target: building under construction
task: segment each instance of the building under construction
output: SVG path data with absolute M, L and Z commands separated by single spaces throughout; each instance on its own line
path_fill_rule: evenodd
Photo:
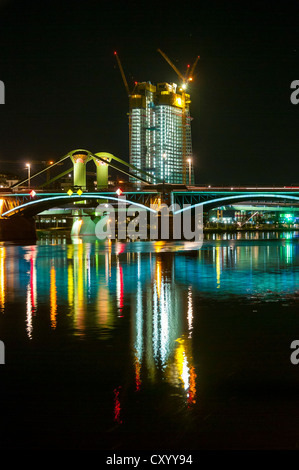
M 174 83 L 159 83 L 154 85 L 150 82 L 135 83 L 134 89 L 130 91 L 120 62 L 115 52 L 129 98 L 129 132 L 130 164 L 154 176 L 150 182 L 159 183 L 163 182 L 174 184 L 194 184 L 192 153 L 190 105 L 190 95 L 186 93 L 187 82 L 192 80 L 192 76 L 198 57 L 189 74 L 184 78 L 164 54 L 159 50 L 177 73 L 182 81 L 180 86 Z M 141 176 L 137 172 L 133 172 L 137 176 Z

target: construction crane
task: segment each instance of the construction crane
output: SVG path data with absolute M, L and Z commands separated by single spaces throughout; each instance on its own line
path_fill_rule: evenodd
M 187 87 L 188 82 L 192 81 L 193 79 L 195 68 L 200 57 L 201 56 L 197 56 L 191 68 L 188 64 L 185 75 L 183 75 L 164 52 L 159 48 L 158 51 L 168 63 L 176 73 L 182 81 L 181 85 L 180 90 L 182 94 L 182 126 L 183 154 L 183 183 L 186 184 L 187 174 L 187 163 L 186 140 L 186 104 L 189 104 L 190 100 L 189 99 L 189 95 L 186 96 L 186 92 L 185 91 Z M 185 100 L 188 96 L 188 101 Z
M 114 54 L 116 58 L 120 71 L 128 96 L 130 96 L 130 91 L 126 77 L 120 60 L 116 51 L 114 51 Z
M 129 98 L 129 103 L 131 102 L 130 98 L 136 87 L 137 83 L 136 81 L 135 84 L 134 88 L 131 93 L 125 74 L 121 63 L 121 62 L 117 53 L 117 51 L 114 51 L 114 54 L 116 58 L 120 71 L 123 81 L 127 94 Z M 132 124 L 131 119 L 131 109 L 128 114 L 129 124 L 129 147 L 131 153 L 131 128 Z

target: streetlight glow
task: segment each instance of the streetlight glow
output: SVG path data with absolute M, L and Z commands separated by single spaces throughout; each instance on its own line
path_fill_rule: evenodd
M 30 171 L 31 167 L 30 163 L 27 163 L 26 166 L 28 170 L 28 187 L 30 190 Z
M 191 165 L 192 159 L 190 158 L 188 159 L 187 160 L 187 161 L 189 165 L 189 185 L 191 185 Z

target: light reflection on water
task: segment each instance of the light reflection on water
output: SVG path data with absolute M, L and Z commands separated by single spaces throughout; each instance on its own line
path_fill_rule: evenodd
M 200 250 L 186 251 L 179 245 L 172 244 L 170 251 L 160 249 L 166 247 L 165 243 L 145 244 L 145 253 L 140 252 L 142 244 L 110 243 L 91 243 L 87 242 L 47 244 L 44 240 L 33 246 L 0 245 L 0 311 L 8 320 L 14 305 L 23 305 L 25 314 L 23 327 L 30 342 L 39 334 L 39 315 L 47 310 L 49 328 L 53 333 L 59 328 L 62 335 L 81 338 L 96 337 L 98 342 L 107 341 L 123 330 L 122 321 L 129 319 L 131 358 L 134 375 L 134 388 L 135 392 L 164 381 L 176 389 L 184 404 L 189 408 L 197 404 L 200 372 L 200 364 L 194 363 L 193 350 L 194 319 L 200 314 L 201 302 L 224 302 L 228 300 L 239 304 L 266 302 L 294 302 L 298 300 L 299 288 L 299 244 L 286 237 L 267 243 L 256 241 L 244 244 L 244 240 L 208 240 Z M 123 424 L 121 395 L 121 384 L 114 389 L 114 421 L 119 425 Z M 14 329 L 10 326 L 10 334 L 14 334 Z

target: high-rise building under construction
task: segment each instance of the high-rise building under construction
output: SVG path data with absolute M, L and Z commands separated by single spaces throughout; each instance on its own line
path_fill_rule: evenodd
M 159 83 L 155 86 L 149 82 L 136 83 L 134 90 L 130 95 L 129 127 L 130 131 L 130 163 L 153 176 L 153 182 L 158 183 L 164 182 L 175 184 L 194 184 L 192 160 L 191 119 L 189 110 L 190 96 L 184 90 L 173 83 Z M 135 172 L 136 176 L 143 176 Z

